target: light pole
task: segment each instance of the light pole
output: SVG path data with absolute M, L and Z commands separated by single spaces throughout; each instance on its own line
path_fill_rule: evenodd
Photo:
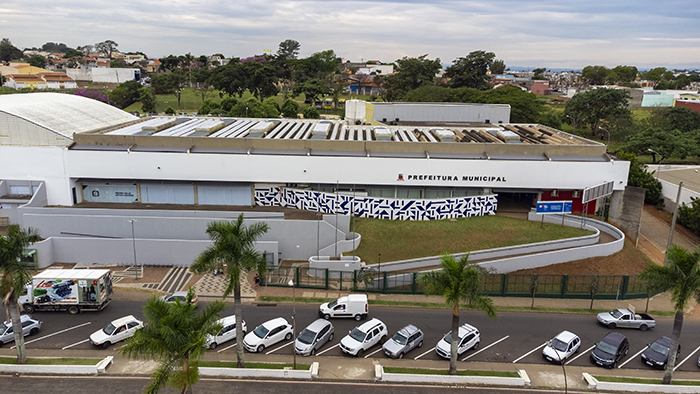
M 132 235 L 132 244 L 134 259 L 134 265 L 137 269 L 137 280 L 138 278 L 138 269 L 136 253 L 135 242 L 134 222 L 138 221 L 135 219 L 128 219 L 128 223 L 129 221 L 131 225 Z
M 381 253 L 378 253 L 378 272 L 381 277 Z
M 661 155 L 657 152 L 656 151 L 649 148 L 648 147 L 647 151 L 653 153 L 657 155 L 659 155 L 660 160 L 659 161 L 657 164 L 656 178 L 657 182 L 658 180 L 660 169 Z
M 296 328 L 296 323 L 295 318 L 296 314 L 295 309 L 295 284 L 294 282 L 291 278 L 287 284 L 293 288 L 293 314 L 292 318 L 293 322 L 293 334 L 292 341 L 295 341 L 296 335 L 295 336 Z M 293 342 L 293 369 L 296 370 L 296 350 Z
M 606 132 L 608 137 L 607 142 L 608 140 L 607 144 L 609 148 L 610 138 L 610 134 L 609 130 L 606 129 L 602 127 L 598 127 L 598 129 Z

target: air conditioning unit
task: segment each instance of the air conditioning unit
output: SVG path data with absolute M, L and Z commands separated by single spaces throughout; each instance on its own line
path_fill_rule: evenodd
M 556 189 L 555 189 L 550 192 L 550 196 L 554 197 L 558 197 L 559 195 L 559 191 Z
M 572 198 L 579 198 L 581 196 L 581 192 L 578 190 L 574 190 L 572 194 Z

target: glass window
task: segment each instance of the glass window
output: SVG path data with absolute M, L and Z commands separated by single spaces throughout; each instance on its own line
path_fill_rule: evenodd
M 368 196 L 372 197 L 391 198 L 395 198 L 395 190 L 392 188 L 373 188 L 368 190 Z
M 451 190 L 447 189 L 427 189 L 425 193 L 425 198 L 428 199 L 437 199 L 450 198 L 451 196 Z
M 420 199 L 422 194 L 422 190 L 420 189 L 397 189 L 396 196 L 397 198 L 406 199 Z

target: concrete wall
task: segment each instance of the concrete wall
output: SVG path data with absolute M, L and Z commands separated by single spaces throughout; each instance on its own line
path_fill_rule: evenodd
M 408 374 L 394 373 L 385 373 L 382 366 L 375 366 L 376 380 L 391 382 L 399 382 L 450 384 L 471 384 L 488 385 L 511 386 L 519 386 L 521 387 L 526 385 L 526 380 L 522 377 L 514 378 L 490 376 L 475 376 L 441 375 Z
M 671 212 L 675 211 L 677 192 L 678 194 L 678 184 L 670 183 L 670 182 L 659 179 L 662 185 L 662 195 L 664 199 L 664 210 Z M 680 201 L 681 204 L 690 205 L 693 198 L 700 198 L 700 193 L 696 192 L 684 187 L 681 192 Z
M 220 376 L 244 378 L 280 378 L 303 379 L 307 379 L 309 380 L 318 376 L 318 362 L 314 362 L 308 370 L 267 369 L 237 368 L 226 368 L 204 367 L 200 367 L 199 370 L 200 375 L 205 376 Z
M 609 215 L 609 220 L 618 226 L 630 237 L 630 241 L 637 245 L 640 232 L 641 218 L 644 205 L 644 200 L 646 189 L 642 188 L 627 186 L 623 192 L 615 191 L 612 196 L 611 207 Z

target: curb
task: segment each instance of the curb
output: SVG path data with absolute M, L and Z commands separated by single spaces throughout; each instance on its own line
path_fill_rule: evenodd
M 27 364 L 0 364 L 0 372 L 18 373 L 25 374 L 65 375 L 96 375 L 105 372 L 107 367 L 113 362 L 113 356 L 109 356 L 94 365 L 51 365 L 47 364 L 43 365 Z
M 490 376 L 475 376 L 443 375 L 412 374 L 394 373 L 386 373 L 381 365 L 375 365 L 375 380 L 379 381 L 397 383 L 415 383 L 460 384 L 485 385 L 524 387 L 529 384 L 529 378 L 523 369 L 517 372 L 521 376 L 517 378 Z
M 608 391 L 634 392 L 653 393 L 696 393 L 700 392 L 700 386 L 669 385 L 657 384 L 630 383 L 610 382 L 603 382 L 599 381 L 594 377 L 587 373 L 583 373 L 583 378 L 588 385 L 589 389 L 603 390 Z
M 236 368 L 199 367 L 199 372 L 201 376 L 217 376 L 243 378 L 275 378 L 298 379 L 303 379 L 310 380 L 318 377 L 319 363 L 314 361 L 308 370 L 278 369 L 260 369 Z

